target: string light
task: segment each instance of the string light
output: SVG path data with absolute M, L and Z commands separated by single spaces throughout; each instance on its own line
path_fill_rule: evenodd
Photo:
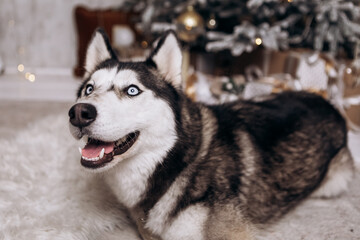
M 26 74 L 20 74 L 25 77 L 28 81 L 33 82 L 37 79 L 36 78 L 35 74 L 28 72 L 24 73 Z M 26 54 L 26 50 L 25 46 L 20 46 L 17 48 L 17 52 L 20 56 L 21 57 Z M 8 28 L 11 29 L 16 25 L 16 23 L 15 19 L 12 19 L 12 18 L 8 20 L 7 23 Z M 25 69 L 25 68 L 24 64 L 20 63 L 17 65 L 17 69 L 19 73 L 23 73 Z
M 34 82 L 35 80 L 35 75 L 34 74 L 30 74 L 28 79 L 30 82 Z
M 29 80 L 29 76 L 32 74 L 28 72 L 25 73 L 25 77 L 28 81 Z
M 35 74 L 28 72 L 26 72 L 25 75 L 25 77 L 28 81 L 33 82 L 37 79 L 36 78 Z
M 215 19 L 210 19 L 209 21 L 209 25 L 214 26 L 216 25 L 216 23 Z
M 262 39 L 260 38 L 256 38 L 255 41 L 256 46 L 257 45 L 261 45 L 262 43 Z
M 217 23 L 216 18 L 214 13 L 212 13 L 211 12 L 210 17 L 207 21 L 207 28 L 212 30 L 216 28 L 217 27 Z
M 23 64 L 19 64 L 17 67 L 17 68 L 19 72 L 23 72 L 24 70 L 24 65 Z

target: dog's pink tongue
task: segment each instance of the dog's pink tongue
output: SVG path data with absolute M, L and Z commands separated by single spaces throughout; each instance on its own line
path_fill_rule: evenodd
M 106 154 L 111 153 L 114 149 L 114 142 L 106 143 L 108 142 L 97 142 L 93 143 L 90 143 L 86 144 L 86 145 L 82 151 L 82 155 L 85 157 L 90 158 L 94 158 L 100 155 L 102 148 L 104 148 Z

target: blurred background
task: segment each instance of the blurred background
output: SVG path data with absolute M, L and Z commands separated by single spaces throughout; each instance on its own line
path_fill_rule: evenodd
M 83 66 L 86 48 L 94 30 L 98 27 L 104 27 L 120 59 L 142 59 L 149 53 L 153 41 L 165 31 L 171 29 L 176 31 L 183 47 L 183 68 L 184 90 L 193 100 L 211 103 L 223 102 L 241 98 L 247 99 L 255 96 L 288 90 L 307 90 L 321 95 L 336 105 L 348 119 L 350 129 L 360 130 L 360 2 L 344 0 L 249 0 L 245 1 L 193 0 L 182 1 L 156 0 L 73 0 L 61 1 L 39 0 L 1 0 L 0 8 L 0 111 L 5 112 L 7 117 L 2 116 L 0 123 L 16 124 L 13 119 L 35 119 L 45 113 L 57 112 L 61 109 L 65 111 L 75 99 L 75 93 L 84 72 Z
M 121 214 L 111 208 L 112 195 L 97 192 L 98 188 L 106 191 L 99 178 L 86 182 L 80 167 L 77 147 L 79 143 L 73 139 L 68 130 L 68 111 L 75 101 L 77 89 L 82 80 L 85 52 L 94 30 L 102 26 L 107 32 L 120 60 L 142 59 L 150 52 L 154 40 L 170 28 L 176 31 L 183 49 L 183 89 L 191 99 L 212 104 L 280 92 L 285 90 L 308 91 L 318 94 L 332 102 L 342 113 L 348 121 L 349 133 L 349 145 L 359 169 L 360 161 L 360 0 L 131 0 L 0 0 L 0 223 L 0 239 L 38 239 L 40 235 L 45 239 L 114 239 L 122 235 L 115 232 L 122 229 Z M 272 231 L 267 239 L 359 239 L 360 205 L 359 172 L 357 172 L 350 191 L 342 197 L 331 200 L 312 199 L 303 208 L 285 218 L 281 225 Z
M 1 0 L 0 5 L 0 70 L 2 74 L 0 81 L 0 99 L 25 100 L 35 100 L 74 101 L 74 89 L 77 85 L 74 79 L 72 72 L 77 60 L 77 36 L 74 11 L 77 5 L 81 5 L 96 9 L 117 8 L 121 5 L 121 1 L 80 0 L 60 1 L 34 0 Z

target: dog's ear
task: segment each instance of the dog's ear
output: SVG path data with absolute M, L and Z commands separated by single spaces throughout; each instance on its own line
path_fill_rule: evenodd
M 89 74 L 95 70 L 97 65 L 104 61 L 108 59 L 117 59 L 116 55 L 114 51 L 111 46 L 109 39 L 105 32 L 102 28 L 98 28 L 94 33 L 90 42 L 88 46 L 86 54 L 85 67 L 86 72 L 85 76 Z
M 182 63 L 182 55 L 179 43 L 177 38 L 175 32 L 170 30 L 165 33 L 157 42 L 157 45 L 151 54 L 148 60 L 149 61 L 155 64 L 160 73 L 165 79 L 166 81 L 170 82 L 173 86 L 181 88 L 182 76 L 181 77 Z

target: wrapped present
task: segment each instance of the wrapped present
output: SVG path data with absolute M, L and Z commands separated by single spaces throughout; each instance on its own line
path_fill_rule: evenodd
M 256 97 L 288 90 L 300 91 L 301 90 L 312 92 L 320 95 L 332 102 L 347 119 L 349 128 L 355 130 L 360 131 L 360 62 L 342 63 L 325 54 L 307 50 L 299 50 L 283 52 L 273 51 L 274 52 L 265 51 L 262 56 L 258 51 L 248 62 L 246 66 L 239 66 L 235 72 L 236 67 L 227 60 L 227 66 L 219 70 L 212 60 L 217 61 L 219 59 L 205 58 L 203 55 L 197 56 L 197 67 L 195 72 L 196 78 L 190 78 L 191 82 L 195 87 L 193 98 L 199 101 L 210 103 L 216 103 L 230 101 L 238 98 L 249 99 Z M 243 64 L 237 59 L 234 63 L 239 64 Z M 254 60 L 258 60 L 253 64 Z

